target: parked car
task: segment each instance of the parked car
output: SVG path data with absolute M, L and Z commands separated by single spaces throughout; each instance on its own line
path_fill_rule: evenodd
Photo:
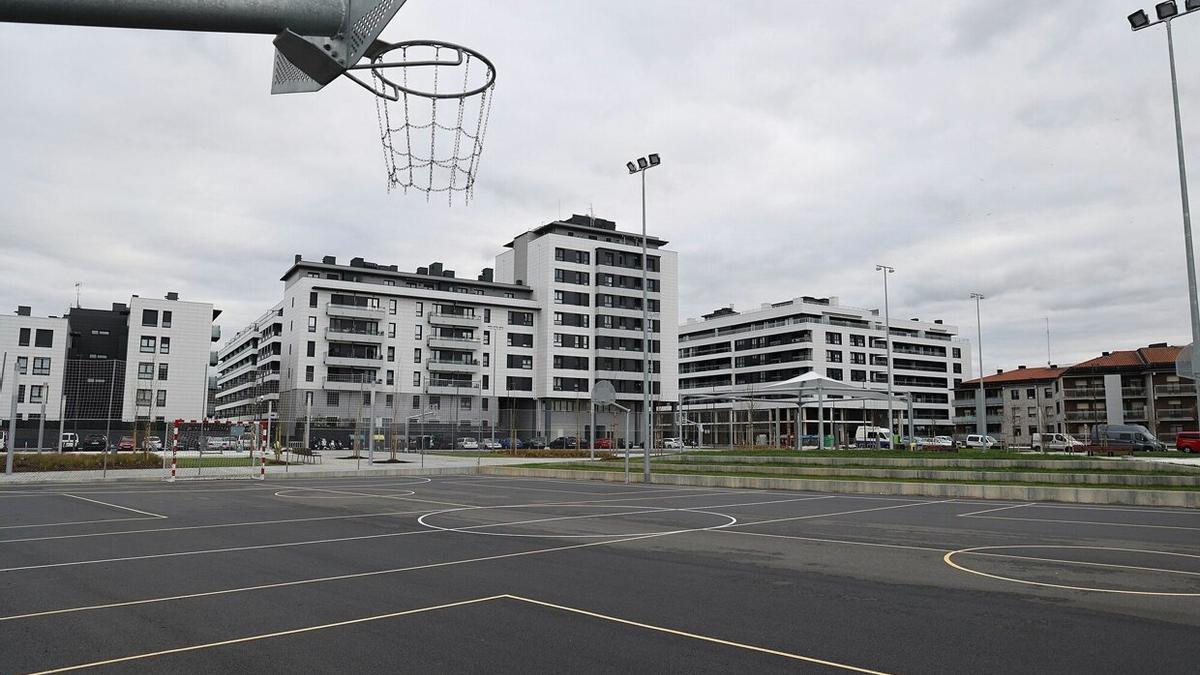
M 163 449 L 161 438 L 156 436 L 143 437 L 142 444 L 143 449 L 158 451 Z
M 455 446 L 457 450 L 478 450 L 480 446 L 476 439 L 467 437 L 457 439 Z
M 525 442 L 518 438 L 507 437 L 499 439 L 500 448 L 508 450 L 515 449 L 523 449 L 525 446 Z
M 79 439 L 78 435 L 72 432 L 65 432 L 60 435 L 60 446 L 62 450 L 77 450 L 79 447 Z
M 939 449 L 948 448 L 953 448 L 955 445 L 954 440 L 948 436 L 936 436 L 929 439 L 928 445 Z
M 855 447 L 869 447 L 890 448 L 892 436 L 891 430 L 887 428 L 863 425 L 858 427 L 855 433 Z M 816 444 L 815 437 L 813 443 Z
M 548 447 L 554 449 L 575 449 L 578 444 L 578 440 L 574 437 L 560 436 L 549 443 Z
M 479 444 L 482 449 L 493 450 L 498 450 L 503 448 L 503 447 L 500 441 L 495 439 L 488 438 L 480 441 Z
M 1033 449 L 1037 451 L 1077 451 L 1081 450 L 1084 444 L 1068 434 L 1056 433 L 1034 433 L 1031 438 L 1031 444 Z
M 994 437 L 975 434 L 967 435 L 964 445 L 969 448 L 987 450 L 1000 444 Z
M 596 438 L 594 441 L 594 449 L 613 449 L 614 445 L 612 439 L 608 438 Z
M 102 452 L 107 450 L 109 445 L 108 439 L 104 435 L 98 434 L 89 434 L 84 439 L 79 449 L 90 451 L 97 451 Z
M 430 435 L 420 435 L 418 436 L 411 436 L 408 440 L 408 449 L 414 451 L 419 451 L 423 449 L 430 449 L 435 447 L 435 438 Z
M 131 451 L 135 449 L 133 438 L 128 436 L 124 436 L 117 442 L 116 448 L 118 451 L 123 450 L 127 450 Z
M 0 431 L 0 450 L 7 450 L 7 432 Z
M 677 438 L 663 438 L 663 448 L 668 449 L 682 449 L 684 445 L 681 439 Z
M 206 446 L 207 451 L 220 451 L 231 450 L 236 447 L 236 442 L 232 437 L 220 436 L 208 436 Z
M 1166 451 L 1166 446 L 1156 438 L 1152 432 L 1143 425 L 1122 425 L 1096 425 L 1092 427 L 1088 446 L 1094 446 L 1124 448 L 1129 448 L 1135 451 Z
M 1193 453 L 1200 453 L 1200 432 L 1178 432 L 1176 436 L 1176 449 L 1182 452 Z
M 547 447 L 547 440 L 543 437 L 534 437 L 525 442 L 525 447 L 533 449 L 543 449 Z

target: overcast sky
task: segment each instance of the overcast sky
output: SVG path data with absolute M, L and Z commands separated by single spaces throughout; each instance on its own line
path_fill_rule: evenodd
M 661 152 L 664 164 L 648 174 L 649 228 L 680 252 L 681 320 L 732 302 L 739 310 L 802 295 L 836 295 L 848 306 L 881 307 L 882 283 L 874 264 L 889 263 L 892 316 L 945 319 L 975 342 L 975 313 L 968 292 L 982 291 L 985 369 L 1046 362 L 1045 317 L 1050 318 L 1053 362 L 1070 363 L 1113 349 L 1191 341 L 1165 35 L 1160 28 L 1132 34 L 1124 17 L 1138 6 L 1119 2 L 960 2 L 844 3 L 706 0 L 546 1 L 410 0 L 382 36 L 389 40 L 437 38 L 474 47 L 497 63 L 498 84 L 474 199 L 468 206 L 387 191 L 372 97 L 343 78 L 316 94 L 270 96 L 271 37 L 0 24 L 0 61 L 6 64 L 0 131 L 0 308 L 30 303 L 40 315 L 64 312 L 81 280 L 83 305 L 102 307 L 135 293 L 214 302 L 228 337 L 282 296 L 278 279 L 295 254 L 364 258 L 410 270 L 438 259 L 463 275 L 478 273 L 514 234 L 577 211 L 615 220 L 624 229 L 639 228 L 638 185 L 623 163 L 647 152 Z M 1182 19 L 1176 29 L 1186 141 L 1200 167 L 1200 19 Z

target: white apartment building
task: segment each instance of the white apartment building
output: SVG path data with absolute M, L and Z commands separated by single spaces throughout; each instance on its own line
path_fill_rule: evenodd
M 208 389 L 207 378 L 212 344 L 220 339 L 220 327 L 213 323 L 220 313 L 211 303 L 180 301 L 176 293 L 169 293 L 162 299 L 133 296 L 128 306 L 128 337 L 125 364 L 122 416 L 123 421 L 145 420 L 168 421 L 176 419 L 199 419 L 205 415 Z
M 29 306 L 19 306 L 15 315 L 0 316 L 0 354 L 4 354 L 4 369 L 3 382 L 0 386 L 0 419 L 9 420 L 13 397 L 13 383 L 16 382 L 17 420 L 35 420 L 44 414 L 44 420 L 58 421 L 62 412 L 63 381 L 68 341 L 68 323 L 65 317 L 34 317 Z
M 767 385 L 810 372 L 866 388 L 887 391 L 888 370 L 885 327 L 879 310 L 842 306 L 836 298 L 799 297 L 742 313 L 725 307 L 679 327 L 679 383 L 689 423 L 683 430 L 686 436 L 694 439 L 701 424 L 704 428 L 702 443 L 715 445 L 762 442 L 777 444 L 795 434 L 797 410 L 794 402 L 685 400 L 689 394 L 756 393 Z M 912 396 L 917 435 L 953 434 L 953 394 L 956 384 L 971 377 L 970 343 L 957 337 L 957 329 L 941 322 L 915 319 L 891 321 L 893 392 Z M 855 429 L 864 422 L 886 427 L 886 401 L 827 406 L 826 425 L 841 442 L 852 441 Z M 817 433 L 816 406 L 806 414 L 806 434 Z M 895 402 L 893 409 L 907 431 L 906 405 Z
M 284 436 L 301 439 L 306 422 L 324 430 L 352 428 L 374 417 L 377 425 L 420 423 L 424 433 L 447 439 L 495 430 L 498 436 L 538 437 L 587 436 L 590 432 L 590 392 L 594 380 L 612 379 L 623 405 L 641 410 L 641 237 L 617 230 L 612 221 L 576 216 L 518 235 L 497 258 L 495 271 L 488 267 L 474 279 L 460 277 L 436 262 L 412 272 L 355 258 L 342 265 L 332 256 L 309 262 L 298 255 L 283 277 L 283 301 L 233 338 L 218 352 L 218 417 L 261 416 L 265 411 L 258 398 L 276 401 Z M 666 242 L 650 237 L 649 287 L 654 395 L 674 400 L 676 371 L 677 255 L 661 248 Z M 624 439 L 624 416 L 598 416 L 596 433 Z M 277 393 L 271 391 L 271 377 L 277 378 Z

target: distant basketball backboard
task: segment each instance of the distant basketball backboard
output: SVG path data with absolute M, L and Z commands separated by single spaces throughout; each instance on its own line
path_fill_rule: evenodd
M 1180 377 L 1195 380 L 1195 365 L 1193 355 L 1193 345 L 1189 344 L 1182 349 L 1178 355 L 1176 361 L 1176 374 Z

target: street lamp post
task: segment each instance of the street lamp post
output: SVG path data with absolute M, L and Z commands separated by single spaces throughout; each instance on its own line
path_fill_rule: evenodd
M 984 377 L 982 353 L 982 339 L 980 305 L 980 301 L 986 297 L 979 292 L 971 292 L 970 297 L 975 300 L 977 313 L 977 341 L 979 368 L 979 397 L 976 408 L 977 418 L 977 433 L 982 436 L 986 436 L 985 403 L 985 396 Z
M 489 324 L 485 327 L 495 332 L 490 337 L 492 344 L 492 349 L 490 353 L 491 366 L 492 370 L 490 385 L 491 392 L 495 393 L 498 389 L 496 377 L 496 365 L 498 358 L 497 350 L 499 346 L 499 334 L 505 330 L 504 326 Z M 491 426 L 491 433 L 492 449 L 494 449 L 496 444 L 496 425 L 494 422 Z M 500 406 L 499 396 L 494 396 L 496 403 L 494 412 L 498 422 L 501 411 Z
M 645 157 L 639 158 L 635 161 L 627 162 L 626 166 L 630 174 L 641 174 L 642 258 L 641 262 L 642 272 L 643 354 L 643 403 L 645 419 L 644 423 L 643 462 L 644 482 L 648 484 L 650 480 L 650 470 L 649 455 L 653 439 L 650 382 L 650 361 L 648 299 L 648 269 L 646 219 L 646 191 L 645 172 L 661 163 L 660 156 L 654 152 Z
M 894 273 L 895 269 L 889 266 L 876 264 L 875 270 L 883 272 L 885 302 L 884 307 L 884 323 L 887 365 L 888 420 L 887 425 L 889 432 L 889 447 L 893 447 L 894 435 L 892 431 L 893 419 L 893 372 L 890 330 L 890 317 L 888 291 L 888 275 Z M 819 439 L 819 445 L 823 448 L 823 439 Z
M 1191 14 L 1200 8 L 1200 0 L 1186 0 L 1184 14 L 1179 13 L 1176 2 L 1169 0 L 1157 4 L 1155 8 L 1158 21 L 1150 22 L 1145 10 L 1139 10 L 1128 17 L 1132 30 L 1137 31 L 1161 23 L 1165 24 L 1167 38 L 1174 116 L 1184 234 L 1184 239 L 1188 279 L 1191 326 L 1193 349 L 1200 347 L 1200 305 L 1197 298 L 1197 282 L 1192 237 L 1188 191 L 1177 79 L 1173 44 L 1172 21 L 1185 14 Z M 1200 386 L 1196 391 L 1198 415 L 1200 413 Z

